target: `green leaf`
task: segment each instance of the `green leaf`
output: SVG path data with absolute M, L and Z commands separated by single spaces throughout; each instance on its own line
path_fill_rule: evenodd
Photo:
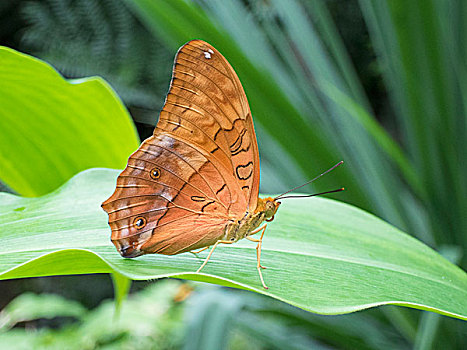
M 231 246 L 219 246 L 201 274 L 195 273 L 206 254 L 197 257 L 190 253 L 173 256 L 149 255 L 134 259 L 122 259 L 109 240 L 110 230 L 107 224 L 107 215 L 100 209 L 100 203 L 110 195 L 114 188 L 117 171 L 105 169 L 92 169 L 79 174 L 58 190 L 39 198 L 23 198 L 8 194 L 0 194 L 0 279 L 5 279 L 63 274 L 118 273 L 129 278 L 141 280 L 168 277 L 174 277 L 207 282 L 256 291 L 315 313 L 328 314 L 341 314 L 385 304 L 393 304 L 428 310 L 467 320 L 467 274 L 425 245 L 377 218 L 357 208 L 332 200 L 316 198 L 283 202 L 274 222 L 268 225 L 263 245 L 262 263 L 269 268 L 263 273 L 270 290 L 263 290 L 256 269 L 255 244 L 245 240 Z
M 269 147 L 267 143 L 263 143 L 264 136 L 258 139 L 262 157 L 270 163 L 283 178 L 293 179 L 294 183 L 303 183 L 305 179 L 313 177 L 320 169 L 326 169 L 341 160 L 342 155 L 332 143 L 320 124 L 311 118 L 312 109 L 308 107 L 299 112 L 297 101 L 289 98 L 290 90 L 285 90 L 286 83 L 280 84 L 276 81 L 282 81 L 273 73 L 283 70 L 277 62 L 277 58 L 270 57 L 272 49 L 264 51 L 258 47 L 264 38 L 260 38 L 249 45 L 255 49 L 254 54 L 258 58 L 255 63 L 227 31 L 214 20 L 240 22 L 232 17 L 240 5 L 233 2 L 227 2 L 226 17 L 210 16 L 194 2 L 189 2 L 178 0 L 163 0 L 156 2 L 149 0 L 125 0 L 128 5 L 141 20 L 157 37 L 175 50 L 186 42 L 192 39 L 203 39 L 213 45 L 225 56 L 237 73 L 245 90 L 252 110 L 254 122 L 260 134 L 267 134 L 275 143 L 275 147 Z M 342 182 L 356 189 L 352 199 L 356 203 L 368 207 L 368 201 L 356 183 L 359 179 L 352 176 L 350 167 L 343 167 L 330 178 L 324 178 L 313 186 L 324 191 Z M 252 28 L 245 36 L 251 42 Z M 281 76 L 287 76 L 290 83 L 290 72 L 284 71 Z M 277 157 L 277 149 L 281 149 L 283 157 Z M 277 63 L 273 66 L 263 62 Z M 247 25 L 242 22 L 241 28 Z M 240 19 L 246 19 L 247 14 Z
M 79 318 L 85 314 L 87 310 L 82 305 L 75 301 L 67 300 L 60 296 L 52 294 L 47 294 L 37 295 L 27 292 L 17 297 L 6 306 L 0 313 L 0 333 L 12 327 L 18 323 L 42 318 L 71 317 Z
M 355 102 L 352 98 L 341 91 L 335 86 L 327 82 L 323 81 L 321 86 L 329 98 L 349 112 L 347 113 L 351 116 L 363 126 L 368 133 L 372 136 L 374 140 L 386 153 L 398 167 L 412 187 L 420 197 L 425 198 L 426 194 L 421 184 L 420 179 L 400 147 L 389 135 L 381 125 L 376 122 L 374 117 L 373 117 L 360 105 Z
M 131 285 L 131 280 L 125 276 L 122 275 L 116 272 L 111 274 L 114 287 L 115 295 L 115 301 L 116 311 L 115 315 L 118 316 L 121 309 L 121 305 L 128 295 Z
M 459 159 L 465 159 L 467 135 L 466 120 L 467 110 L 464 101 L 467 73 L 465 57 L 465 37 L 464 17 L 466 13 L 466 3 L 462 1 L 405 1 L 401 0 L 387 1 L 360 0 L 361 8 L 368 26 L 368 30 L 380 61 L 389 99 L 392 104 L 408 158 L 411 160 L 426 194 L 423 204 L 427 211 L 426 220 L 430 224 L 436 244 L 445 243 L 459 245 L 465 250 L 467 243 L 467 164 Z M 466 255 L 461 265 L 466 266 Z
M 181 336 L 180 327 L 172 327 L 181 323 L 182 316 L 175 300 L 182 284 L 173 280 L 168 280 L 163 282 L 149 285 L 143 290 L 130 296 L 122 306 L 119 317 L 114 318 L 115 312 L 114 303 L 110 299 L 105 300 L 97 307 L 89 311 L 75 301 L 67 300 L 54 295 L 28 293 L 15 299 L 0 312 L 0 324 L 5 321 L 29 321 L 47 317 L 50 318 L 67 316 L 75 318 L 75 322 L 53 322 L 60 327 L 44 327 L 43 322 L 39 321 L 39 327 L 34 327 L 38 322 L 26 324 L 26 327 L 16 327 L 5 332 L 0 331 L 0 342 L 2 349 L 54 349 L 58 350 L 107 349 L 153 349 L 156 342 L 159 349 L 181 348 L 173 345 L 181 343 Z
M 40 60 L 4 47 L 0 48 L 0 140 L 0 179 L 18 193 L 27 196 L 35 196 L 47 193 L 55 189 L 75 174 L 85 169 L 97 167 L 123 168 L 130 153 L 136 149 L 139 143 L 135 128 L 128 113 L 115 92 L 99 77 L 67 81 L 55 71 L 52 67 Z

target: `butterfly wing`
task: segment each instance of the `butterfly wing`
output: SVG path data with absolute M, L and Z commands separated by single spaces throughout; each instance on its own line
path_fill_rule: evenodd
M 204 152 L 182 141 L 165 134 L 160 133 L 145 140 L 137 151 L 129 157 L 127 166 L 119 176 L 114 194 L 102 204 L 109 215 L 109 223 L 112 230 L 112 240 L 123 256 L 130 257 L 153 252 L 169 254 L 184 250 L 200 242 L 211 244 L 219 239 L 230 219 L 229 213 L 247 206 L 239 189 L 235 190 L 235 179 L 215 160 L 209 160 Z M 178 245 L 174 245 L 169 249 L 165 246 L 167 242 L 172 242 L 176 237 L 181 238 Z M 184 238 L 179 235 L 180 229 L 185 232 Z
M 259 191 L 259 153 L 250 108 L 244 90 L 236 73 L 226 59 L 212 46 L 202 40 L 193 40 L 181 47 L 177 54 L 174 65 L 171 87 L 157 125 L 156 130 L 164 131 L 188 140 L 193 140 L 193 133 L 197 133 L 199 138 L 195 141 L 197 145 L 213 155 L 217 159 L 234 175 L 248 203 L 248 209 L 253 212 L 256 208 Z
M 243 88 L 229 63 L 218 51 L 203 41 L 195 40 L 184 45 L 179 51 L 175 61 L 171 86 L 153 136 L 144 141 L 138 150 L 130 156 L 127 166 L 118 178 L 115 193 L 101 205 L 109 213 L 109 221 L 112 231 L 112 240 L 123 256 L 131 257 L 147 253 L 175 254 L 210 245 L 221 239 L 230 223 L 243 217 L 247 211 L 256 209 L 258 195 L 259 173 L 259 157 L 251 115 Z

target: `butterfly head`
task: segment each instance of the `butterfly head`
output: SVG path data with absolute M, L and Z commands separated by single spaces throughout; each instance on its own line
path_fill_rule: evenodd
M 281 202 L 278 201 L 273 198 L 269 197 L 267 198 L 259 198 L 259 199 L 256 211 L 260 211 L 264 213 L 264 219 L 267 221 L 272 221 L 274 218 L 274 216 L 278 209 Z

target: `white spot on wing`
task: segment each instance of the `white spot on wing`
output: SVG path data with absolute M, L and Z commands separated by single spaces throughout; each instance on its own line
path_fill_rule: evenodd
M 206 59 L 210 59 L 211 58 L 211 54 L 208 52 L 204 52 L 204 55 Z M 212 51 L 211 49 L 210 51 Z
M 166 135 L 161 135 L 161 136 L 159 139 L 158 144 L 162 147 L 169 149 L 173 149 L 174 139 Z
M 214 54 L 214 51 L 212 49 L 208 49 L 208 51 L 210 54 Z

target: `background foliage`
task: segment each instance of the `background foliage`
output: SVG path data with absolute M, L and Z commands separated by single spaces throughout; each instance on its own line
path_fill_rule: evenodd
M 186 41 L 195 37 L 207 40 L 223 52 L 237 71 L 249 97 L 258 131 L 262 161 L 262 191 L 279 191 L 301 182 L 342 158 L 346 161 L 345 170 L 316 184 L 316 189 L 326 189 L 344 185 L 348 189 L 343 199 L 373 212 L 439 250 L 448 244 L 454 251 L 464 252 L 467 241 L 467 164 L 464 160 L 467 138 L 466 118 L 467 84 L 465 29 L 467 5 L 462 0 L 445 2 L 433 0 L 396 1 L 241 1 L 221 2 L 208 0 L 190 1 L 154 1 L 137 0 L 115 1 L 6 1 L 1 4 L 0 39 L 3 44 L 26 51 L 45 59 L 71 77 L 94 74 L 104 75 L 129 107 L 143 138 L 152 130 L 144 124 L 153 124 L 167 87 L 172 57 L 176 49 Z M 293 323 L 288 317 L 296 318 L 296 331 L 314 344 L 341 348 L 432 347 L 465 348 L 466 328 L 464 323 L 429 314 L 387 307 L 378 312 L 371 311 L 328 322 L 329 318 L 319 317 L 313 322 L 286 315 L 270 318 L 270 329 L 281 329 Z M 259 348 L 273 345 L 259 335 Z M 464 255 L 459 264 L 465 269 L 467 261 Z M 229 317 L 239 316 L 229 310 Z M 206 323 L 191 321 L 201 327 Z M 218 290 L 220 294 L 233 292 Z

